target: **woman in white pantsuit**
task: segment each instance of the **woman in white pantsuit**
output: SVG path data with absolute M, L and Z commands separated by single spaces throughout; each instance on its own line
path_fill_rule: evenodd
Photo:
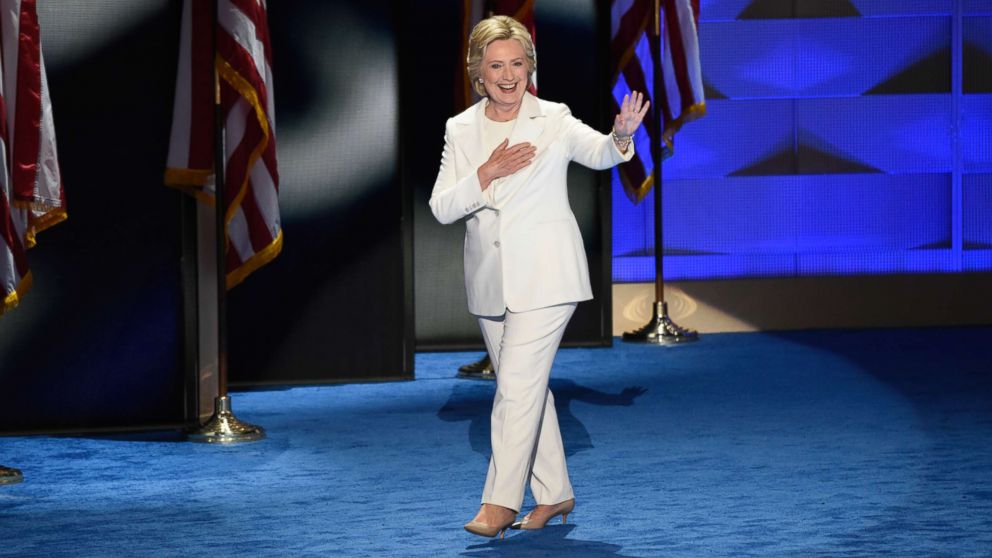
M 552 396 L 547 386 L 552 363 L 566 326 L 578 302 L 592 298 L 583 243 L 567 198 L 566 175 L 570 160 L 595 169 L 606 169 L 633 157 L 631 137 L 649 107 L 638 92 L 625 98 L 611 135 L 600 134 L 573 117 L 565 105 L 541 100 L 526 92 L 537 63 L 533 43 L 525 27 L 508 16 L 497 16 L 481 21 L 472 31 L 467 59 L 468 73 L 475 89 L 484 99 L 447 122 L 441 166 L 429 203 L 435 216 L 443 225 L 465 219 L 464 264 L 469 311 L 477 317 L 497 374 L 497 389 L 491 419 L 492 454 L 479 513 L 465 528 L 472 533 L 492 537 L 510 527 L 536 530 L 560 514 L 564 521 L 575 505 Z M 538 505 L 520 522 L 514 523 L 528 483 Z

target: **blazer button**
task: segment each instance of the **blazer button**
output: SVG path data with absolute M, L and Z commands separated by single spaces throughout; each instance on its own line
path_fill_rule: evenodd
M 494 246 L 497 248 L 500 248 L 501 244 L 500 245 L 500 240 L 499 242 L 498 240 L 494 242 Z
M 495 210 L 495 216 L 498 217 L 500 216 L 500 212 L 499 210 Z

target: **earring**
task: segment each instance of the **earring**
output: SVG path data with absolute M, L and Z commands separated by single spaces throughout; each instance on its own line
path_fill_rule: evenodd
M 485 82 L 484 81 L 482 77 L 478 78 L 478 82 L 481 83 Z

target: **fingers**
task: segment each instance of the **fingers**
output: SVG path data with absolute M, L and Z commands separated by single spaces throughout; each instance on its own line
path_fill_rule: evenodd
M 533 157 L 536 151 L 536 147 L 526 142 L 524 142 L 510 147 L 503 152 L 503 160 L 509 160 L 524 157 Z
M 490 159 L 490 163 L 494 172 L 496 178 L 505 177 L 531 164 L 536 154 L 536 147 L 528 142 L 524 142 L 507 147 L 508 139 L 503 141 L 493 153 Z
M 634 91 L 624 96 L 621 104 L 619 114 L 615 117 L 614 124 L 614 130 L 621 135 L 628 135 L 632 134 L 639 124 L 639 117 L 641 120 L 646 112 L 643 92 Z
M 506 138 L 497 146 L 491 154 L 488 161 L 492 163 L 497 164 L 508 156 L 516 153 L 522 149 L 526 149 L 530 144 L 526 142 L 519 143 L 508 147 L 509 138 Z
M 529 165 L 533 162 L 533 156 L 528 156 L 530 157 L 516 159 L 508 164 L 507 169 L 507 175 L 511 174 Z
M 528 142 L 522 142 L 508 147 L 509 139 L 510 138 L 506 138 L 499 144 L 493 152 L 492 157 L 494 157 L 501 153 L 507 152 L 514 151 L 525 148 L 532 145 Z
M 526 144 L 526 146 L 516 150 L 509 154 L 505 161 L 506 167 L 511 173 L 530 164 L 536 153 L 536 148 L 530 144 Z
M 627 112 L 632 114 L 636 114 L 641 112 L 644 101 L 644 97 L 643 93 L 637 91 L 633 91 L 631 95 L 631 102 L 627 106 Z
M 624 96 L 621 106 L 620 113 L 615 117 L 614 124 L 614 129 L 618 134 L 623 136 L 632 135 L 640 125 L 650 107 L 650 101 L 645 99 L 644 94 L 638 91 L 633 91 L 629 94 Z

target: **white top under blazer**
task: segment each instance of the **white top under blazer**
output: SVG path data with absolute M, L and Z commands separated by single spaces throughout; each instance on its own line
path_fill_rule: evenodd
M 441 165 L 429 203 L 435 218 L 444 225 L 465 218 L 464 267 L 469 312 L 478 316 L 501 316 L 507 309 L 517 312 L 592 299 L 587 262 L 579 228 L 569 205 L 566 184 L 568 163 L 573 161 L 593 169 L 602 170 L 630 160 L 634 153 L 633 145 L 622 155 L 609 135 L 601 134 L 575 118 L 564 104 L 548 102 L 525 93 L 509 139 L 509 145 L 527 141 L 536 147 L 536 154 L 530 165 L 509 176 L 494 180 L 489 187 L 491 195 L 484 195 L 477 174 L 478 168 L 488 160 L 492 150 L 485 150 L 483 135 L 485 99 L 447 121 Z

